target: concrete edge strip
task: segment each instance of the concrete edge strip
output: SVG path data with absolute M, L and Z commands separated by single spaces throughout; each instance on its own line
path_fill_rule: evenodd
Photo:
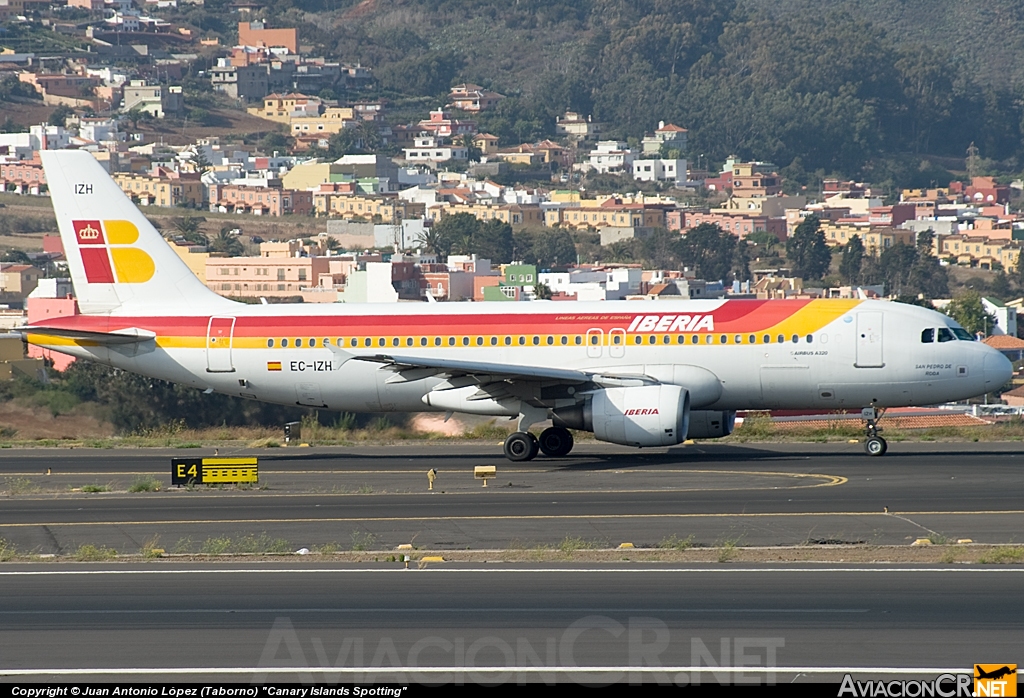
M 745 667 L 669 666 L 660 667 L 644 666 L 531 666 L 443 667 L 432 666 L 428 667 L 195 667 L 185 668 L 179 667 L 43 669 L 0 669 L 0 676 L 51 676 L 236 674 L 273 675 L 290 674 L 376 674 L 392 675 L 402 673 L 418 674 L 469 673 L 495 674 L 514 673 L 545 674 L 555 673 L 570 674 L 655 673 L 732 674 L 756 673 L 761 674 L 873 674 L 892 675 L 973 674 L 973 668 L 894 667 Z
M 718 574 L 781 573 L 857 573 L 880 574 L 904 573 L 981 574 L 1002 574 L 1024 573 L 1024 567 L 983 568 L 971 567 L 956 568 L 934 567 L 865 568 L 861 567 L 850 568 L 834 567 L 819 568 L 811 567 L 787 568 L 674 568 L 652 569 L 551 568 L 536 569 L 454 568 L 427 567 L 415 570 L 400 568 L 385 569 L 363 568 L 262 569 L 256 568 L 214 569 L 84 570 L 44 570 L 14 571 L 0 570 L 0 577 L 35 576 L 74 576 L 228 574 L 392 574 L 398 573 L 469 574 L 606 574 L 634 575 L 642 574 Z

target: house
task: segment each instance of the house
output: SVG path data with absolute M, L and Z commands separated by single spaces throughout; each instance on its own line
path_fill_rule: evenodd
M 473 112 L 481 112 L 495 107 L 505 96 L 477 85 L 464 83 L 451 88 L 449 95 L 449 106 L 462 111 Z
M 588 164 L 583 166 L 600 174 L 614 173 L 619 174 L 632 171 L 632 166 L 634 155 L 625 142 L 617 141 L 600 141 L 594 150 L 590 151 Z
M 604 124 L 593 121 L 591 115 L 585 118 L 578 113 L 569 111 L 563 117 L 556 117 L 556 134 L 578 140 L 596 140 L 603 133 Z
M 251 65 L 219 65 L 210 69 L 209 74 L 214 91 L 226 94 L 234 99 L 246 101 L 252 101 L 263 99 L 269 91 L 268 72 L 266 65 L 258 64 Z
M 449 138 L 475 134 L 477 129 L 475 121 L 454 119 L 450 113 L 441 109 L 431 111 L 428 119 L 422 120 L 418 123 L 419 130 L 430 134 L 438 138 Z
M 136 108 L 151 115 L 155 118 L 163 118 L 168 114 L 178 114 L 184 110 L 183 90 L 181 86 L 174 86 L 150 85 L 144 80 L 132 80 L 123 90 L 122 111 L 128 112 Z
M 433 137 L 420 137 L 415 139 L 412 147 L 404 148 L 405 160 L 411 163 L 422 163 L 432 166 L 451 161 L 468 161 L 468 148 L 461 146 L 447 145 L 437 138 Z
M 682 185 L 687 179 L 687 161 L 683 159 L 644 159 L 633 161 L 633 178 L 638 181 L 655 182 L 668 182 L 676 186 Z
M 273 48 L 278 47 L 286 48 L 290 54 L 299 54 L 298 28 L 267 29 L 264 21 L 238 22 L 238 35 L 240 44 L 249 46 Z
M 115 182 L 132 200 L 144 205 L 155 205 L 169 207 L 178 206 L 203 207 L 206 201 L 205 188 L 198 173 L 182 173 L 159 167 L 152 173 L 146 174 L 127 172 L 116 172 L 112 175 Z
M 652 134 L 646 135 L 642 141 L 642 152 L 644 156 L 658 156 L 665 149 L 678 151 L 680 157 L 685 156 L 687 149 L 687 129 L 660 121 L 658 129 Z

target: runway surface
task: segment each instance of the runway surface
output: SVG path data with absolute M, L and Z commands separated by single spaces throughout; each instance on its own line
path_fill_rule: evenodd
M 778 681 L 834 679 L 794 668 L 859 668 L 864 676 L 885 667 L 905 677 L 935 669 L 970 668 L 974 662 L 1021 662 L 1019 632 L 1024 616 L 1019 600 L 1023 568 L 722 567 L 630 566 L 597 568 L 450 566 L 411 570 L 334 566 L 297 569 L 272 565 L 198 566 L 93 566 L 55 565 L 6 565 L 0 568 L 0 643 L 2 680 L 102 680 L 112 678 L 102 670 L 148 670 L 147 679 L 172 678 L 160 671 L 173 668 L 188 672 L 184 680 L 436 681 L 456 681 L 456 674 L 425 674 L 416 668 L 510 668 L 507 674 L 460 674 L 463 680 L 628 680 L 631 676 L 616 671 L 518 675 L 513 667 L 643 667 L 667 673 L 636 675 L 646 681 L 690 682 L 737 679 L 733 674 L 700 675 L 678 671 L 682 666 L 779 667 Z M 86 669 L 93 673 L 61 676 L 59 671 Z M 765 680 L 765 673 L 753 670 L 748 678 Z M 401 677 L 381 672 L 398 667 Z
M 653 546 L 674 536 L 701 544 L 786 545 L 815 541 L 905 544 L 918 537 L 967 538 L 983 543 L 1019 542 L 1024 526 L 1024 448 L 1019 444 L 893 444 L 886 458 L 866 458 L 860 444 L 703 445 L 639 451 L 585 443 L 569 458 L 514 464 L 501 459 L 497 445 L 419 443 L 399 446 L 264 450 L 260 454 L 260 488 L 248 490 L 168 488 L 171 456 L 213 455 L 197 448 L 174 451 L 8 450 L 0 454 L 0 489 L 9 492 L 0 511 L 0 536 L 22 551 L 67 555 L 86 543 L 137 553 L 149 540 L 169 550 L 198 551 L 205 540 L 265 536 L 292 548 L 319 546 L 392 548 L 404 542 L 435 549 L 487 549 L 556 544 L 570 536 L 591 544 Z M 134 479 L 153 476 L 166 488 L 159 492 L 125 493 Z M 498 475 L 485 490 L 472 476 L 474 465 L 496 464 Z M 113 492 L 91 494 L 71 491 L 88 484 L 108 486 Z M 427 469 L 439 471 L 434 492 L 427 492 Z

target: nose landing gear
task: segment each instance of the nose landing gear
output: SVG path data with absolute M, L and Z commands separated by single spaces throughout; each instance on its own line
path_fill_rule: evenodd
M 867 438 L 865 442 L 865 450 L 867 454 L 872 457 L 879 457 L 884 455 L 887 451 L 887 441 L 878 434 L 883 430 L 876 425 L 881 418 L 885 411 L 878 412 L 873 408 L 866 408 L 861 412 L 866 422 L 866 428 Z

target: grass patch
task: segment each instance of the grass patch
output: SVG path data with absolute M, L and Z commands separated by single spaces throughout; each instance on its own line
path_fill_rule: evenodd
M 354 531 L 351 535 L 351 551 L 364 551 L 372 549 L 376 542 L 376 538 L 374 534 L 367 532 Z
M 1024 562 L 1024 547 L 1016 546 L 1000 546 L 979 557 L 978 562 L 984 564 L 1011 564 Z
M 200 554 L 216 555 L 229 553 L 232 543 L 231 538 L 209 538 L 200 546 Z
M 281 446 L 280 442 L 278 440 L 271 438 L 266 438 L 253 441 L 248 444 L 248 448 L 277 448 Z
M 132 493 L 145 492 L 155 492 L 161 490 L 161 482 L 153 477 L 147 476 L 138 477 L 129 487 L 127 491 Z
M 680 551 L 688 550 L 694 546 L 694 537 L 692 533 L 684 539 L 680 539 L 674 533 L 673 535 L 660 541 L 657 545 L 658 548 L 665 549 L 672 549 Z
M 194 547 L 194 543 L 191 538 L 187 537 L 178 540 L 172 549 L 172 553 L 179 554 L 187 554 L 192 552 Z
M 946 545 L 952 542 L 950 538 L 941 534 L 935 533 L 929 534 L 928 540 L 934 545 Z
M 239 553 L 274 554 L 282 554 L 292 552 L 292 546 L 290 542 L 282 538 L 271 538 L 264 532 L 257 536 L 247 535 L 240 539 L 236 543 L 231 546 L 231 551 Z
M 105 485 L 93 484 L 89 484 L 81 487 L 81 491 L 85 493 L 99 493 L 111 491 L 110 490 L 109 486 Z
M 581 537 L 566 536 L 558 545 L 558 550 L 564 554 L 569 555 L 578 550 L 586 550 L 595 549 L 601 547 L 595 542 L 586 540 Z
M 735 558 L 738 552 L 737 545 L 738 541 L 730 540 L 722 544 L 718 557 L 718 562 L 722 563 L 731 561 Z
M 10 477 L 5 479 L 4 484 L 4 493 L 9 496 L 13 496 L 37 493 L 42 490 L 32 479 L 21 477 Z
M 8 561 L 16 557 L 18 553 L 14 545 L 5 539 L 0 538 L 0 562 Z
M 117 554 L 116 550 L 100 546 L 88 544 L 79 547 L 74 556 L 77 561 L 87 562 L 96 561 L 106 561 L 116 558 Z
M 340 545 L 335 542 L 328 542 L 313 548 L 313 551 L 319 554 L 327 555 L 334 554 L 340 551 Z
M 143 557 L 147 559 L 153 559 L 161 557 L 163 551 L 159 546 L 159 535 L 154 535 L 143 543 L 141 550 Z

